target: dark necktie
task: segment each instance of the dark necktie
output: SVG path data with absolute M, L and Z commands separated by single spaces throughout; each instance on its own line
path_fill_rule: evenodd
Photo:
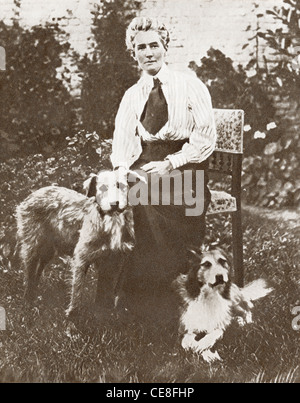
M 162 90 L 160 81 L 158 79 L 154 79 L 154 85 L 151 91 L 143 112 L 141 116 L 141 122 L 146 130 L 151 134 L 155 135 L 166 123 L 168 120 L 168 108 L 167 103 Z

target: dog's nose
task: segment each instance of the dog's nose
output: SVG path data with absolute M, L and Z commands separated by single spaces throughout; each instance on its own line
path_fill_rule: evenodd
M 112 212 L 116 212 L 116 211 L 120 212 L 124 210 L 124 207 L 122 207 L 119 201 L 117 201 L 115 202 L 110 205 L 110 208 Z
M 118 210 L 119 208 L 119 201 L 117 201 L 111 204 L 111 209 L 114 210 Z
M 218 284 L 222 284 L 224 281 L 223 275 L 219 274 L 221 275 L 216 275 L 216 283 Z

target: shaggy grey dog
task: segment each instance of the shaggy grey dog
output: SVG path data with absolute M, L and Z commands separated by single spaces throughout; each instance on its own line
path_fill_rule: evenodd
M 200 254 L 194 253 L 199 260 L 197 266 L 192 268 L 187 274 L 182 274 L 175 280 L 173 284 L 182 301 L 179 332 L 182 336 L 181 345 L 186 350 L 191 350 L 196 353 L 201 354 L 204 360 L 209 362 L 221 359 L 217 351 L 212 351 L 215 343 L 223 337 L 225 331 L 236 317 L 239 326 L 243 326 L 247 323 L 252 323 L 252 310 L 254 306 L 253 302 L 268 295 L 272 290 L 272 288 L 268 288 L 266 282 L 262 279 L 255 280 L 241 288 L 231 282 L 229 259 L 223 250 L 219 248 L 215 248 Z
M 125 177 L 121 181 L 116 172 L 104 171 L 85 182 L 86 196 L 72 190 L 63 187 L 51 186 L 42 188 L 34 192 L 17 207 L 17 215 L 18 239 L 20 246 L 20 253 L 26 276 L 26 286 L 25 297 L 30 303 L 34 300 L 39 279 L 43 270 L 55 254 L 72 256 L 70 263 L 72 275 L 72 287 L 70 304 L 66 312 L 69 315 L 80 308 L 84 277 L 90 264 L 94 263 L 99 266 L 98 295 L 102 292 L 102 300 L 113 296 L 113 284 L 117 283 L 122 266 L 124 254 L 131 251 L 134 245 L 134 231 L 132 210 L 127 203 L 127 183 Z M 105 285 L 105 278 L 110 283 Z M 106 275 L 102 274 L 106 268 Z

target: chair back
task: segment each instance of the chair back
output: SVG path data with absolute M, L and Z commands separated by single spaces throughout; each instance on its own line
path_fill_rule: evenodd
M 214 109 L 214 115 L 217 134 L 216 148 L 209 160 L 209 170 L 213 172 L 219 172 L 232 175 L 233 171 L 234 160 L 241 159 L 243 152 L 243 139 L 244 117 L 244 110 L 218 109 Z

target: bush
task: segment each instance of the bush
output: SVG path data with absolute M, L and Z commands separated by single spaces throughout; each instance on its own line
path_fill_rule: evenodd
M 244 183 L 247 184 L 247 198 L 249 202 L 271 207 L 292 206 L 299 205 L 300 198 L 299 165 L 299 155 L 300 151 L 299 142 L 300 138 L 299 134 L 300 126 L 299 112 L 300 104 L 300 67 L 299 62 L 300 42 L 300 1 L 284 0 L 282 5 L 266 11 L 266 14 L 272 15 L 278 24 L 276 29 L 262 32 L 260 26 L 257 32 L 257 38 L 264 40 L 268 47 L 269 52 L 276 59 L 269 63 L 266 59 L 264 69 L 257 69 L 257 71 L 264 71 L 273 95 L 278 99 L 278 108 L 281 119 L 282 134 L 279 139 L 273 139 L 271 143 L 265 145 L 262 155 L 245 161 Z M 257 66 L 257 61 L 253 60 Z
M 211 95 L 214 108 L 241 109 L 245 111 L 245 128 L 250 130 L 245 131 L 244 140 L 244 149 L 245 155 L 251 155 L 261 153 L 267 143 L 276 140 L 281 134 L 278 129 L 273 129 L 268 131 L 268 135 L 263 138 L 263 133 L 265 133 L 270 124 L 276 122 L 275 114 L 276 112 L 273 101 L 269 94 L 269 87 L 265 74 L 256 75 L 252 77 L 248 77 L 246 70 L 240 65 L 235 68 L 232 60 L 224 55 L 221 51 L 211 48 L 207 53 L 207 57 L 203 57 L 198 65 L 194 62 L 190 63 L 189 67 L 195 71 L 197 75 L 207 86 Z
M 62 66 L 61 54 L 69 52 L 70 46 L 67 41 L 59 41 L 58 37 L 64 36 L 57 24 L 50 24 L 35 26 L 30 29 L 22 28 L 16 20 L 11 27 L 0 21 L 0 46 L 6 48 L 7 70 L 1 74 L 0 91 L 0 111 L 1 115 L 0 130 L 1 149 L 6 151 L 0 154 L 0 161 L 16 155 L 23 156 L 32 153 L 51 153 L 65 143 L 65 137 L 71 133 L 75 122 L 75 115 L 73 111 L 72 98 L 63 84 L 57 77 L 57 69 Z
M 112 0 L 106 0 L 95 6 L 93 22 L 92 26 L 93 40 L 92 58 L 84 57 L 79 64 L 79 68 L 82 74 L 82 113 L 83 127 L 90 131 L 95 131 L 101 134 L 101 138 L 108 138 L 112 137 L 115 117 L 121 100 L 125 91 L 137 81 L 138 75 L 137 69 L 131 55 L 126 51 L 125 40 L 125 36 L 126 28 L 136 12 L 139 3 L 134 1 Z
M 299 125 L 295 119 L 291 123 L 279 116 L 272 95 L 276 94 L 279 80 L 274 79 L 274 70 L 272 74 L 267 68 L 258 68 L 254 74 L 249 75 L 247 68 L 253 69 L 253 59 L 245 69 L 241 65 L 235 68 L 231 59 L 226 57 L 220 50 L 210 49 L 207 57 L 202 58 L 199 66 L 194 62 L 190 62 L 190 67 L 196 72 L 199 77 L 209 88 L 214 108 L 223 108 L 244 109 L 245 115 L 243 179 L 242 183 L 244 199 L 247 203 L 271 207 L 295 206 L 299 204 L 300 196 L 300 184 L 297 174 L 299 167 L 299 161 L 297 155 L 299 151 Z M 298 109 L 290 109 L 296 114 Z
M 267 10 L 266 13 L 273 16 L 274 20 L 279 23 L 279 27 L 274 30 L 269 29 L 264 32 L 261 31 L 257 34 L 266 41 L 267 45 L 271 50 L 273 54 L 276 58 L 276 62 L 269 67 L 269 73 L 270 79 L 273 79 L 273 86 L 276 87 L 277 93 L 283 98 L 288 98 L 290 103 L 295 103 L 296 113 L 299 113 L 300 103 L 300 99 L 299 95 L 300 89 L 300 66 L 299 62 L 300 46 L 300 0 L 284 0 L 280 7 L 275 7 L 271 10 Z

